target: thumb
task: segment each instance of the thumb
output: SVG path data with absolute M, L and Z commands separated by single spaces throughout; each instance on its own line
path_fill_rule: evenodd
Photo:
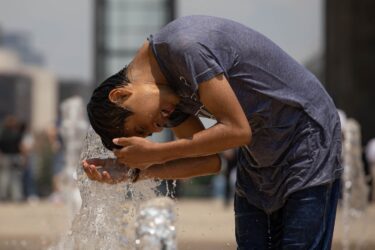
M 123 137 L 119 138 L 115 138 L 111 141 L 115 144 L 121 146 L 127 146 L 131 145 L 130 140 L 131 139 L 126 137 Z

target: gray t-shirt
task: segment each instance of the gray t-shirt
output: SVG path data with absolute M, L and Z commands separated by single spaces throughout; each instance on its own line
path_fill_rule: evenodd
M 250 144 L 241 148 L 238 155 L 238 166 L 236 190 L 237 194 L 246 197 L 250 203 L 268 212 L 274 211 L 282 206 L 290 193 L 309 187 L 331 182 L 340 177 L 342 170 L 340 162 L 341 136 L 339 118 L 333 102 L 320 83 L 314 76 L 271 41 L 259 33 L 241 24 L 225 19 L 206 16 L 190 16 L 180 18 L 168 24 L 157 33 L 148 38 L 162 71 L 177 94 L 181 96 L 181 101 L 171 118 L 169 126 L 176 126 L 185 120 L 189 114 L 214 118 L 199 101 L 198 85 L 222 73 L 226 76 L 242 107 L 251 126 L 253 135 Z

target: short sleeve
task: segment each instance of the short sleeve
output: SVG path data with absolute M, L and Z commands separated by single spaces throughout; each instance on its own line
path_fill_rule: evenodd
M 223 72 L 223 68 L 219 64 L 213 52 L 209 48 L 202 44 L 197 42 L 190 42 L 192 43 L 182 44 L 180 47 L 179 44 L 173 44 L 171 47 L 171 59 L 173 64 L 176 65 L 177 71 L 180 75 L 179 78 L 183 77 L 188 83 L 196 85 L 208 80 Z
M 205 43 L 195 40 L 190 36 L 180 31 L 178 35 L 168 32 L 164 32 L 148 37 L 149 41 L 156 59 L 161 69 L 168 81 L 171 87 L 181 99 L 179 105 L 173 113 L 165 126 L 168 127 L 175 127 L 179 125 L 187 119 L 191 115 L 197 116 L 202 109 L 203 105 L 199 101 L 198 85 L 203 82 L 208 80 L 224 72 L 223 68 L 212 50 L 207 45 L 210 43 Z

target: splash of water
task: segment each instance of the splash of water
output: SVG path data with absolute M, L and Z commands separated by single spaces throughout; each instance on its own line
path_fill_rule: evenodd
M 82 146 L 82 140 L 84 137 L 88 126 L 87 122 L 84 118 L 84 106 L 82 98 L 74 95 L 73 97 L 66 99 L 60 106 L 62 116 L 62 120 L 60 130 L 61 135 L 63 138 L 65 149 L 63 170 L 59 173 L 56 179 L 56 185 L 58 186 L 58 190 L 55 194 L 62 196 L 64 202 L 68 208 L 68 221 L 71 223 L 75 215 L 79 210 L 81 206 L 81 199 L 77 185 L 76 176 L 76 165 L 80 158 L 80 153 Z
M 176 237 L 175 222 L 176 218 L 174 204 L 170 198 L 165 197 L 161 198 L 156 198 L 148 201 L 142 204 L 137 215 L 136 228 L 136 250 L 176 250 Z
M 134 228 L 136 212 L 142 202 L 147 201 L 160 195 L 156 190 L 160 182 L 152 180 L 141 181 L 133 184 L 127 183 L 120 183 L 115 185 L 103 184 L 89 180 L 81 167 L 81 163 L 77 163 L 77 179 L 82 201 L 82 205 L 79 212 L 74 219 L 72 225 L 71 229 L 65 237 L 60 241 L 58 245 L 49 250 L 77 250 L 81 249 L 104 250 L 112 250 L 135 249 L 135 228 Z M 99 137 L 90 127 L 85 138 L 80 160 L 92 158 L 103 158 L 114 157 L 113 153 L 107 150 L 103 147 Z
M 363 249 L 363 244 L 365 236 L 366 228 L 368 224 L 366 220 L 366 209 L 368 205 L 368 201 L 367 199 L 369 190 L 366 184 L 363 164 L 361 158 L 362 151 L 360 127 L 359 123 L 352 119 L 347 119 L 345 126 L 343 129 L 344 134 L 343 153 L 343 157 L 344 171 L 342 179 L 343 183 L 343 199 L 342 203 L 343 233 L 342 244 L 343 250 L 349 250 L 353 245 L 357 249 Z M 361 232 L 358 234 L 352 230 L 356 225 L 360 226 Z

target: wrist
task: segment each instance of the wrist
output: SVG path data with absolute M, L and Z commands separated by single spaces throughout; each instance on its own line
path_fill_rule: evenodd
M 172 146 L 171 148 L 171 143 L 173 142 L 162 142 L 160 143 L 155 143 L 154 152 L 155 156 L 159 159 L 156 161 L 154 161 L 154 164 L 163 164 L 171 160 L 172 160 L 173 155 L 174 151 Z
M 166 164 L 155 164 L 146 169 L 143 169 L 139 174 L 139 178 L 138 180 L 156 179 L 159 179 L 160 175 L 160 170 L 158 170 L 160 166 L 164 166 Z

